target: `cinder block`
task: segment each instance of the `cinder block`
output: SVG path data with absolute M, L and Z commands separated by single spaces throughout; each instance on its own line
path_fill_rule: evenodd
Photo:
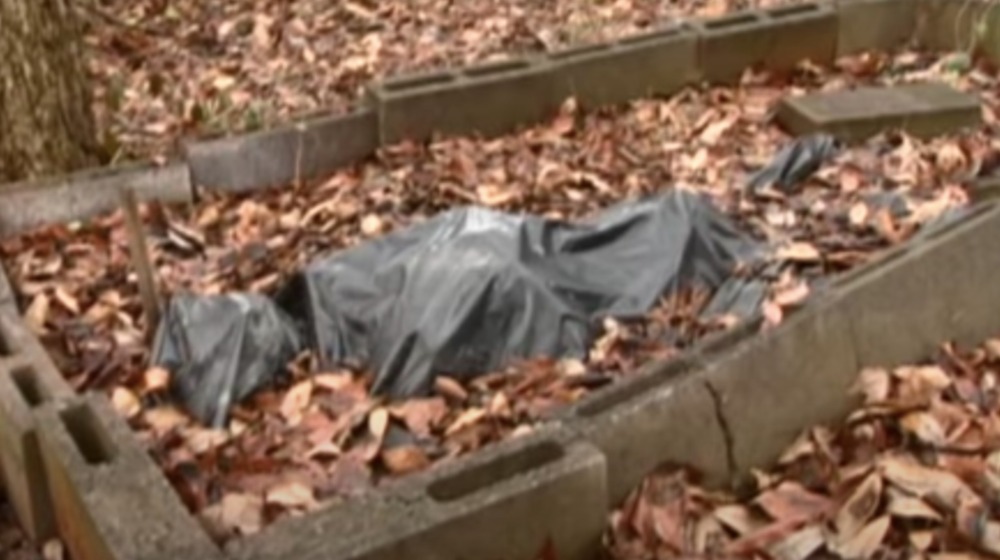
M 804 429 L 814 425 L 827 424 L 843 419 L 855 404 L 848 390 L 857 377 L 857 362 L 849 324 L 834 302 L 820 298 L 790 317 L 776 329 L 759 335 L 707 366 L 702 378 L 719 405 L 720 420 L 731 444 L 731 459 L 737 484 L 753 469 L 769 467 Z
M 208 537 L 196 519 L 189 515 L 159 469 L 138 443 L 128 426 L 117 416 L 104 394 L 91 394 L 86 397 L 43 406 L 35 412 L 38 428 L 45 474 L 49 483 L 59 535 L 73 560 L 125 560 L 222 559 L 222 553 Z
M 162 166 L 143 164 L 133 164 L 93 169 L 58 177 L 15 183 L 0 187 L 0 235 L 9 236 L 42 226 L 88 219 L 120 207 L 119 190 L 124 187 L 133 187 L 141 201 L 154 199 L 169 202 L 190 202 L 193 198 L 188 167 L 186 163 L 172 163 Z
M 818 64 L 832 64 L 836 54 L 838 37 L 837 13 L 829 4 L 817 1 L 800 4 L 776 7 L 765 10 L 748 10 L 716 18 L 692 22 L 699 34 L 699 65 L 703 78 L 711 83 L 726 84 L 737 83 L 745 69 L 756 66 L 772 70 L 789 70 L 806 59 Z
M 692 29 L 681 24 L 675 24 L 658 30 L 638 35 L 609 44 L 597 44 L 553 52 L 549 57 L 569 94 L 575 97 L 582 107 L 589 108 L 625 103 L 634 100 L 655 95 L 670 95 L 699 80 L 697 57 L 697 36 Z
M 1 306 L 0 311 L 0 479 L 6 489 L 19 521 L 29 536 L 39 542 L 55 535 L 55 529 L 48 488 L 42 467 L 33 412 L 37 407 L 72 396 L 74 392 L 65 382 L 38 341 L 27 329 L 12 306 Z
M 661 364 L 651 364 L 630 379 L 616 384 L 591 396 L 573 408 L 570 426 L 602 452 L 608 463 L 608 499 L 610 504 L 619 504 L 642 480 L 646 475 L 662 464 L 671 463 L 692 467 L 702 474 L 709 485 L 723 485 L 730 477 L 725 436 L 718 421 L 712 395 L 698 378 L 701 374 L 698 361 L 695 357 L 681 358 Z
M 916 30 L 917 2 L 913 0 L 841 0 L 836 6 L 839 18 L 837 52 L 837 57 L 869 51 L 891 51 L 904 45 L 912 39 Z
M 987 0 L 918 0 L 915 38 L 918 44 L 928 49 L 936 51 L 972 51 L 978 44 L 997 61 L 996 56 L 1000 47 L 997 43 L 1000 38 L 1000 30 L 997 25 L 1000 21 L 1000 6 Z
M 846 142 L 860 142 L 887 129 L 902 129 L 917 137 L 932 137 L 979 125 L 983 117 L 978 96 L 962 92 L 942 83 L 924 83 L 882 87 L 865 87 L 847 91 L 823 92 L 785 98 L 778 107 L 777 118 L 780 124 L 795 136 L 823 131 L 832 134 Z
M 975 202 L 981 202 L 1000 198 L 1000 175 L 988 175 L 975 179 L 972 183 L 967 186 L 966 190 L 971 199 Z
M 505 134 L 521 126 L 540 122 L 555 115 L 568 93 L 548 60 L 543 58 L 520 58 L 475 66 L 457 71 L 445 71 L 394 78 L 370 86 L 369 95 L 377 106 L 381 145 L 389 145 L 403 140 L 424 141 L 436 135 L 445 136 L 477 135 L 487 137 Z
M 386 487 L 382 496 L 359 502 L 335 505 L 304 518 L 283 520 L 234 546 L 230 553 L 238 559 L 254 560 L 295 558 L 299 560 L 455 560 L 474 559 L 534 560 L 550 538 L 560 560 L 591 559 L 597 557 L 608 509 L 604 484 L 606 465 L 601 453 L 585 442 L 573 441 L 554 428 L 502 443 L 451 463 L 408 477 Z
M 2 262 L 0 262 L 0 307 L 10 307 L 15 311 L 17 311 L 17 306 L 16 297 L 8 277 L 4 266 Z
M 840 306 L 850 322 L 860 365 L 887 366 L 906 364 L 932 356 L 944 341 L 954 341 L 960 344 L 976 344 L 1000 332 L 1000 315 L 997 304 L 1000 300 L 1000 285 L 995 278 L 1000 266 L 1000 207 L 995 203 L 984 203 L 975 208 L 974 213 L 949 227 L 930 234 L 908 248 L 896 250 L 868 266 L 835 282 L 833 287 L 841 291 Z
M 373 110 L 367 108 L 343 115 L 314 117 L 282 127 L 238 136 L 188 144 L 185 148 L 186 158 L 191 168 L 192 180 L 195 186 L 234 192 L 243 192 L 278 186 L 284 186 L 329 175 L 341 168 L 373 154 L 378 145 L 377 118 Z

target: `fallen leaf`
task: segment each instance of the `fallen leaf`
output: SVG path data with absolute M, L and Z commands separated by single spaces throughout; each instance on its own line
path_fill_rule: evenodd
M 376 236 L 382 233 L 385 229 L 385 223 L 377 214 L 368 214 L 362 219 L 360 227 L 363 234 L 370 237 Z
M 42 557 L 46 560 L 63 560 L 65 557 L 65 549 L 61 541 L 57 539 L 51 539 L 46 541 L 42 550 Z
M 368 417 L 368 425 L 369 431 L 378 442 L 382 442 L 388 429 L 390 418 L 389 412 L 386 408 L 378 407 L 371 411 Z
M 878 459 L 878 466 L 886 480 L 902 490 L 916 497 L 930 499 L 933 503 L 953 510 L 958 507 L 960 500 L 968 498 L 979 500 L 974 492 L 959 478 L 951 473 L 941 470 L 922 466 L 902 457 L 891 456 Z
M 162 406 L 144 410 L 142 414 L 143 421 L 158 435 L 163 435 L 177 428 L 182 427 L 189 423 L 189 417 L 179 410 L 171 406 Z
M 868 206 L 862 202 L 858 202 L 851 206 L 848 215 L 849 223 L 855 227 L 859 227 L 863 225 L 867 222 L 870 213 Z
M 61 306 L 75 315 L 79 315 L 81 312 L 79 301 L 69 293 L 61 286 L 56 286 L 53 294 L 56 300 Z
M 226 493 L 220 502 L 209 507 L 202 511 L 201 516 L 210 518 L 227 531 L 236 531 L 243 536 L 255 534 L 263 527 L 264 519 L 263 512 L 264 502 L 261 497 L 249 494 L 239 493 Z
M 148 392 L 156 392 L 166 390 L 168 387 L 170 379 L 170 372 L 163 367 L 154 366 L 146 370 L 143 376 L 144 382 L 144 390 Z
M 825 538 L 822 528 L 816 524 L 790 534 L 768 548 L 769 555 L 776 560 L 804 560 L 809 557 L 816 551 L 825 544 Z
M 890 374 L 887 370 L 879 368 L 865 368 L 861 372 L 857 381 L 853 387 L 853 392 L 863 394 L 865 404 L 869 404 L 882 403 L 888 399 L 892 385 Z
M 761 493 L 754 502 L 776 521 L 783 521 L 791 519 L 813 518 L 830 510 L 832 504 L 828 498 L 809 491 L 800 484 L 793 481 L 784 481 L 775 488 Z
M 788 307 L 798 306 L 805 302 L 811 292 L 806 282 L 801 281 L 790 287 L 780 291 L 773 296 L 772 301 L 777 305 L 783 308 Z
M 936 521 L 941 521 L 941 515 L 921 499 L 906 495 L 901 492 L 890 489 L 888 496 L 889 500 L 887 510 L 890 515 L 901 518 L 912 519 L 924 519 Z
M 458 382 L 451 378 L 446 376 L 437 376 L 434 383 L 436 391 L 441 395 L 452 398 L 459 401 L 464 401 L 468 399 L 468 394 L 462 386 Z
M 900 420 L 900 424 L 902 428 L 922 441 L 937 445 L 945 444 L 947 437 L 944 429 L 932 414 L 925 412 L 914 412 L 904 415 Z
M 265 504 L 280 506 L 287 509 L 300 509 L 309 510 L 314 509 L 317 505 L 312 488 L 298 481 L 285 481 L 274 486 L 267 491 L 265 498 Z
M 354 380 L 350 374 L 328 374 L 315 375 L 311 379 L 314 385 L 318 388 L 322 388 L 328 391 L 334 392 L 338 392 L 350 387 L 354 384 Z
M 817 248 L 812 244 L 807 242 L 795 242 L 779 248 L 776 253 L 776 259 L 784 261 L 789 261 L 803 263 L 813 263 L 821 261 L 821 254 Z
M 341 447 L 330 441 L 318 443 L 308 450 L 305 456 L 309 460 L 318 459 L 331 459 L 341 456 L 343 452 Z
M 739 118 L 739 113 L 733 113 L 705 127 L 698 138 L 704 143 L 711 146 L 716 145 L 724 134 L 733 127 Z
M 887 516 L 882 516 L 867 525 L 851 537 L 843 541 L 836 541 L 829 543 L 832 550 L 845 560 L 867 560 L 874 557 L 877 550 L 882 546 L 891 524 L 891 518 Z
M 882 496 L 883 487 L 881 473 L 875 472 L 865 478 L 858 486 L 839 510 L 833 522 L 837 532 L 838 539 L 845 540 L 855 536 L 874 516 L 879 506 Z
M 122 416 L 127 419 L 132 419 L 142 412 L 142 406 L 138 397 L 131 391 L 124 387 L 118 386 L 113 389 L 111 395 L 111 402 L 116 411 Z
M 466 410 L 461 413 L 458 418 L 451 423 L 445 431 L 445 435 L 452 435 L 464 429 L 477 423 L 488 415 L 487 410 L 483 408 L 475 407 Z
M 47 330 L 45 326 L 48 320 L 50 305 L 50 298 L 44 293 L 38 293 L 32 300 L 24 314 L 24 319 L 26 324 L 35 334 L 42 335 L 46 334 Z
M 388 470 L 393 473 L 399 475 L 405 474 L 421 470 L 429 466 L 430 461 L 426 454 L 419 447 L 412 445 L 392 447 L 391 449 L 382 450 L 381 457 L 383 462 Z
M 924 552 L 930 548 L 934 541 L 935 537 L 934 532 L 929 530 L 918 530 L 909 532 L 908 537 L 910 543 L 917 551 Z
M 289 424 L 296 425 L 301 422 L 303 413 L 310 403 L 312 397 L 313 383 L 310 379 L 298 383 L 288 390 L 282 400 L 280 408 L 280 412 Z

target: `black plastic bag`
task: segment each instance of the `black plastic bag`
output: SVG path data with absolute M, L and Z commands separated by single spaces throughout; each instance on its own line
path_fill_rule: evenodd
M 607 316 L 634 317 L 647 313 L 663 295 L 698 285 L 712 290 L 726 282 L 738 261 L 755 256 L 757 245 L 701 195 L 674 189 L 658 197 L 621 204 L 579 224 L 506 214 L 481 208 L 459 208 L 417 225 L 330 256 L 307 267 L 278 298 L 282 306 L 297 319 L 326 364 L 364 364 L 375 371 L 374 392 L 399 397 L 427 393 L 436 374 L 447 374 L 463 380 L 503 366 L 512 359 L 537 356 L 585 357 L 600 319 Z
M 796 186 L 814 173 L 828 160 L 836 155 L 840 148 L 839 142 L 831 135 L 821 133 L 798 138 L 778 152 L 768 165 L 754 173 L 748 180 L 747 187 L 751 192 L 757 194 L 772 188 L 786 194 L 791 193 Z
M 268 298 L 254 294 L 237 294 L 202 296 L 183 294 L 173 297 L 160 324 L 153 350 L 152 363 L 163 366 L 172 372 L 171 390 L 200 422 L 216 427 L 224 427 L 230 406 L 239 402 L 256 390 L 275 381 L 286 365 L 302 348 L 301 339 L 290 318 Z

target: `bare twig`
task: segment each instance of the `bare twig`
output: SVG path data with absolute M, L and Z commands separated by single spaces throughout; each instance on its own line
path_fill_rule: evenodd
M 161 308 L 152 264 L 149 255 L 135 191 L 129 187 L 120 190 L 120 196 L 125 222 L 126 232 L 130 248 L 130 254 L 133 267 L 136 271 L 141 299 L 146 320 L 145 334 L 148 341 L 152 339 L 159 321 Z

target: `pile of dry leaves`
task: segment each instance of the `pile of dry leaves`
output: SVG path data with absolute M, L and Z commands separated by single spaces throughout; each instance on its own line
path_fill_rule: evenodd
M 228 0 L 222 3 L 193 0 L 97 0 L 79 4 L 87 21 L 96 110 L 110 151 L 123 158 L 171 155 L 184 137 L 252 129 L 287 120 L 289 116 L 319 110 L 341 110 L 355 102 L 368 80 L 403 72 L 478 62 L 516 53 L 547 51 L 567 45 L 621 37 L 671 17 L 695 15 L 713 16 L 744 7 L 776 5 L 785 0 L 618 0 L 611 2 L 572 0 L 481 2 L 453 2 L 446 0 L 413 0 L 393 3 L 361 1 L 331 2 L 324 0 Z
M 678 185 L 704 192 L 737 221 L 776 247 L 764 313 L 770 325 L 809 296 L 814 280 L 862 264 L 878 250 L 900 242 L 947 211 L 967 203 L 961 183 L 997 165 L 1000 143 L 983 130 L 923 143 L 894 133 L 845 151 L 792 192 L 745 192 L 747 173 L 767 163 L 788 138 L 769 121 L 770 109 L 782 94 L 865 83 L 942 79 L 982 94 L 988 130 L 997 122 L 993 75 L 979 70 L 952 72 L 946 60 L 927 54 L 846 58 L 834 71 L 805 67 L 791 76 L 752 76 L 743 87 L 691 90 L 668 100 L 644 100 L 622 108 L 582 113 L 570 102 L 553 121 L 497 140 L 456 139 L 425 145 L 401 144 L 319 183 L 239 196 L 215 196 L 190 208 L 146 207 L 145 214 L 152 256 L 163 292 L 217 293 L 236 290 L 272 293 L 290 274 L 321 253 L 359 243 L 457 205 L 470 204 L 572 219 L 622 200 Z M 57 227 L 4 242 L 0 250 L 21 299 L 27 323 L 39 335 L 75 389 L 108 391 L 193 511 L 201 512 L 220 536 L 250 533 L 279 515 L 307 511 L 319 501 L 363 492 L 382 477 L 406 473 L 528 430 L 562 406 L 634 369 L 645 360 L 669 356 L 711 331 L 733 326 L 731 316 L 706 324 L 697 317 L 711 294 L 692 292 L 671 295 L 644 320 L 631 323 L 608 321 L 587 362 L 536 360 L 487 375 L 466 386 L 442 377 L 433 396 L 402 402 L 384 402 L 369 395 L 363 372 L 317 371 L 312 355 L 304 355 L 289 366 L 293 383 L 260 394 L 236 409 L 227 430 L 208 430 L 192 422 L 166 395 L 170 372 L 149 367 L 142 312 L 120 214 L 87 223 Z
M 817 427 L 806 432 L 785 452 L 772 472 L 754 472 L 757 491 L 745 500 L 722 493 L 710 493 L 692 484 L 691 474 L 676 469 L 651 475 L 612 517 L 606 543 L 615 558 L 634 560 L 660 558 L 770 558 L 778 560 L 804 560 L 808 558 L 929 558 L 968 559 L 1000 555 L 1000 523 L 997 508 L 1000 491 L 1000 395 L 997 376 L 1000 369 L 1000 340 L 991 340 L 980 348 L 962 354 L 946 344 L 937 364 L 861 371 L 857 388 L 865 403 L 836 429 Z

